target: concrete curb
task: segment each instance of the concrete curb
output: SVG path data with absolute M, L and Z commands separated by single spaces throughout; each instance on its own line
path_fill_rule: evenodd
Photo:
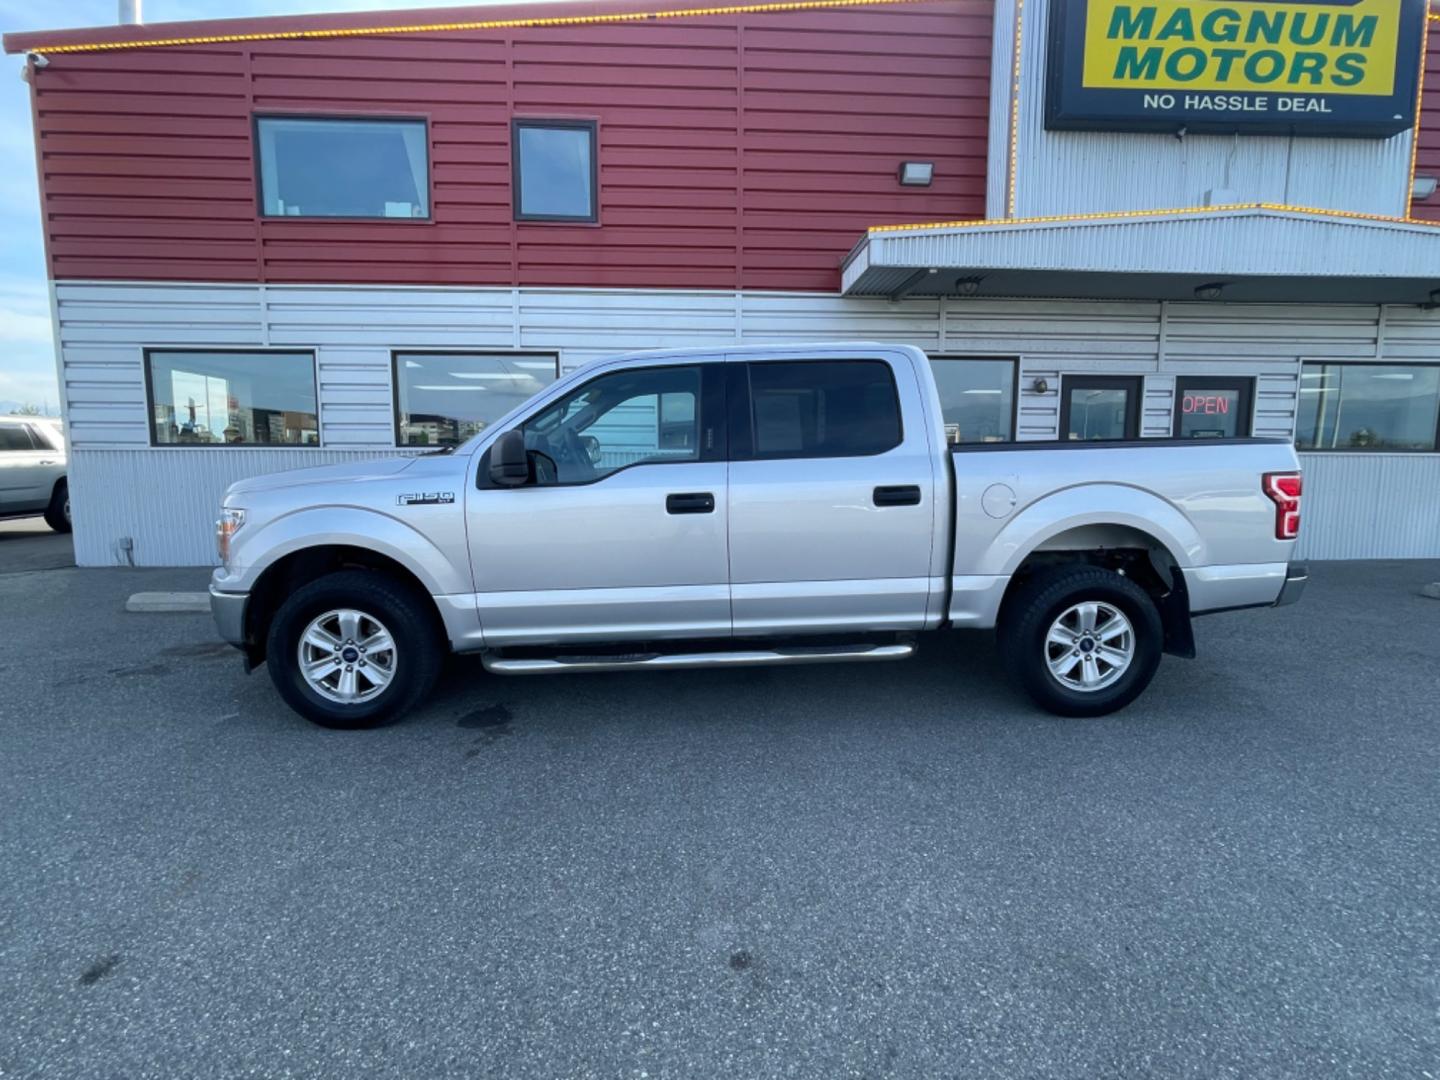
M 209 595 L 205 592 L 140 592 L 131 595 L 126 602 L 125 611 L 135 613 L 208 613 L 210 609 Z
M 1435 582 L 1422 587 L 1420 591 L 1421 595 L 1434 599 L 1440 600 L 1440 582 Z

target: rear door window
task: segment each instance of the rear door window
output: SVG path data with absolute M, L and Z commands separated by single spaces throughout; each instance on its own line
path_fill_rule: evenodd
M 822 458 L 872 456 L 899 446 L 903 436 L 898 395 L 890 364 L 876 360 L 761 362 L 748 365 L 754 459 Z
M 0 425 L 0 452 L 11 451 L 32 451 L 35 447 L 27 430 L 23 425 L 6 425 Z

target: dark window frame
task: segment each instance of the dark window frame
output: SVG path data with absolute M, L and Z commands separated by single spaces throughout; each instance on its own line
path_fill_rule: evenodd
M 1144 395 L 1144 375 L 1095 375 L 1062 373 L 1060 381 L 1060 412 L 1058 432 L 1059 440 L 1067 442 L 1082 442 L 1087 440 L 1069 440 L 1071 391 L 1075 389 L 1123 389 L 1132 391 L 1127 401 L 1125 421 L 1125 433 L 1122 439 L 1117 441 L 1131 442 L 1140 440 L 1141 401 Z
M 1253 434 L 1254 414 L 1257 380 L 1254 376 L 1231 376 L 1177 375 L 1172 414 L 1171 436 L 1175 438 L 1187 438 L 1180 434 L 1182 419 L 1182 401 L 1187 390 L 1237 390 L 1239 394 L 1238 404 L 1237 431 L 1236 436 L 1224 436 L 1221 441 L 1231 441 L 1235 439 L 1248 437 Z
M 266 110 L 251 113 L 250 133 L 257 216 L 262 223 L 274 222 L 389 223 L 399 225 L 430 225 L 435 223 L 434 178 L 434 157 L 430 114 L 369 112 L 360 113 Z M 265 209 L 261 153 L 260 122 L 267 119 L 348 122 L 399 122 L 420 123 L 424 126 L 426 155 L 426 216 L 405 218 L 380 216 L 331 215 L 298 215 L 268 214 Z
M 399 370 L 399 359 L 404 356 L 457 356 L 464 357 L 487 356 L 498 356 L 510 358 L 539 358 L 554 359 L 556 381 L 561 377 L 559 350 L 492 350 L 447 348 L 431 349 L 416 347 L 391 348 L 390 358 L 392 438 L 396 448 L 421 451 L 437 449 L 434 447 L 421 447 L 401 442 L 401 408 Z
M 241 451 L 250 450 L 290 450 L 315 451 L 325 447 L 321 406 L 318 383 L 318 352 L 313 348 L 223 346 L 219 347 L 199 346 L 166 346 L 142 348 L 142 364 L 144 379 L 148 444 L 152 448 L 161 449 Z M 317 439 L 315 444 L 233 443 L 170 443 L 157 441 L 155 423 L 155 402 L 151 356 L 164 354 L 253 354 L 308 355 L 311 365 L 311 375 L 315 393 Z
M 717 360 L 697 360 L 689 363 L 668 363 L 642 366 L 620 366 L 599 372 L 542 404 L 534 411 L 506 427 L 505 432 L 522 428 L 532 419 L 600 379 L 619 374 L 632 374 L 638 371 L 696 368 L 701 376 L 696 422 L 700 441 L 695 459 L 665 459 L 630 463 L 591 480 L 550 484 L 525 484 L 512 487 L 493 484 L 489 477 L 489 463 L 494 443 L 479 456 L 475 487 L 480 490 L 522 491 L 529 489 L 582 488 L 596 485 L 624 472 L 638 467 L 690 465 L 728 461 L 727 407 L 728 385 L 725 370 L 733 365 Z M 707 444 L 705 434 L 707 430 L 713 434 L 713 441 Z
M 1012 444 L 1018 441 L 1018 420 L 1020 404 L 1020 376 L 1021 361 L 1018 356 L 972 355 L 949 353 L 926 354 L 927 358 L 932 364 L 936 362 L 1000 362 L 1009 363 L 1012 367 L 1011 390 L 1012 399 L 1010 412 L 1011 432 L 1009 439 L 999 440 L 996 445 Z M 940 420 L 942 433 L 945 425 L 943 410 Z M 945 445 L 971 445 L 968 443 L 950 444 L 947 437 Z
M 1296 391 L 1295 426 L 1293 440 L 1296 451 L 1305 454 L 1426 454 L 1433 455 L 1440 454 L 1440 408 L 1437 408 L 1436 429 L 1431 449 L 1371 447 L 1301 447 L 1298 440 L 1302 400 L 1303 378 L 1299 378 Z M 1307 367 L 1353 367 L 1360 368 L 1391 367 L 1414 368 L 1440 368 L 1440 362 L 1434 361 L 1382 360 L 1360 361 L 1334 361 L 1320 360 L 1301 360 L 1299 376 L 1303 376 Z
M 726 365 L 736 372 L 728 381 L 730 461 L 840 460 L 881 456 L 903 446 L 906 438 L 904 409 L 893 364 L 880 357 L 820 358 L 799 357 L 739 362 Z M 759 454 L 755 447 L 754 397 L 751 376 L 753 367 L 777 365 L 878 364 L 885 368 L 896 401 L 897 441 L 883 449 L 863 454 L 818 454 L 809 453 L 779 454 Z
M 511 119 L 511 158 L 512 218 L 517 223 L 542 223 L 580 225 L 598 225 L 600 205 L 599 176 L 599 119 L 516 116 Z M 522 128 L 532 128 L 588 131 L 590 135 L 590 203 L 588 215 L 527 214 L 522 211 L 521 194 L 521 177 L 520 132 Z

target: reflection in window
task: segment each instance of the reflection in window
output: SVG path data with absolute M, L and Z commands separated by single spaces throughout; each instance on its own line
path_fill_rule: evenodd
M 147 353 L 148 374 L 152 398 L 152 433 L 154 444 L 214 446 L 319 445 L 313 354 L 305 352 L 162 352 Z
M 256 120 L 263 213 L 269 216 L 384 218 L 425 218 L 429 216 L 427 128 L 423 121 L 349 119 L 270 118 Z
M 1013 399 L 1015 361 L 936 358 L 931 363 L 940 398 L 947 443 L 1010 442 L 1013 437 Z
M 594 221 L 597 217 L 595 185 L 595 124 L 583 121 L 517 121 L 515 125 L 515 211 L 517 219 Z
M 554 381 L 557 374 L 557 359 L 554 355 L 396 353 L 395 360 L 395 381 L 397 396 L 397 442 L 404 446 L 440 446 L 459 445 Z
M 1303 449 L 1344 450 L 1437 450 L 1437 428 L 1440 424 L 1440 366 L 1306 363 L 1302 370 L 1296 444 Z
M 589 483 L 624 467 L 635 464 L 699 460 L 698 422 L 701 378 L 699 367 L 649 367 L 599 376 L 545 409 L 522 426 L 528 450 L 538 451 L 554 462 L 557 483 Z

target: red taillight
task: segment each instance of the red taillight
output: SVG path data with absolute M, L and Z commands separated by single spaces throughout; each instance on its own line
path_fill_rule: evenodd
M 1298 536 L 1300 525 L 1300 509 L 1302 490 L 1302 475 L 1297 472 L 1285 473 L 1267 473 L 1262 476 L 1262 490 L 1276 504 L 1275 537 L 1280 540 L 1295 540 Z

